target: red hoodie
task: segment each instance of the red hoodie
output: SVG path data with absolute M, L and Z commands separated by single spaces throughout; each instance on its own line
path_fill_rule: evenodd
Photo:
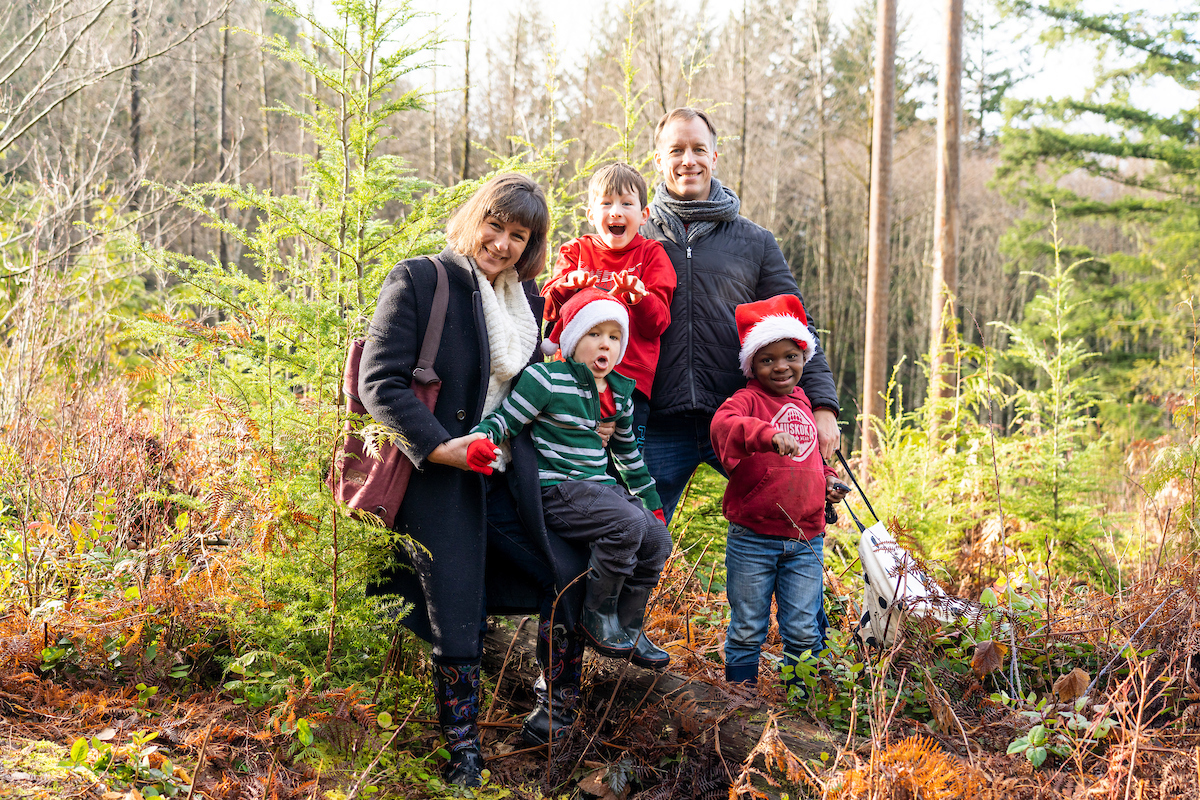
M 810 403 L 804 391 L 798 387 L 789 395 L 781 396 L 767 390 L 754 378 L 746 386 L 723 403 L 714 416 L 710 430 L 713 449 L 730 476 L 723 498 L 723 512 L 727 519 L 764 536 L 811 539 L 823 534 L 825 527 L 824 511 L 827 475 L 837 475 L 833 469 L 823 464 L 818 447 L 817 430 Z M 779 456 L 772 448 L 772 438 L 779 432 L 789 433 L 800 443 L 804 454 L 794 457 Z
M 587 234 L 560 247 L 554 275 L 542 288 L 541 293 L 546 299 L 544 318 L 550 322 L 556 321 L 562 306 L 576 291 L 560 286 L 565 274 L 578 268 L 598 277 L 596 286 L 603 290 L 612 290 L 616 273 L 627 271 L 641 279 L 648 293 L 639 303 L 630 307 L 631 331 L 625 355 L 615 371 L 635 381 L 637 389 L 649 399 L 659 356 L 659 339 L 670 323 L 670 305 L 676 285 L 676 274 L 673 266 L 661 244 L 637 234 L 624 250 L 610 250 L 595 234 Z

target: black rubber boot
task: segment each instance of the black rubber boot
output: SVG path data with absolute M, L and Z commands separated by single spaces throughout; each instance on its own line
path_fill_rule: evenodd
M 665 668 L 670 663 L 670 656 L 668 652 L 653 644 L 643 630 L 648 601 L 653 587 L 645 586 L 634 586 L 624 585 L 618 601 L 618 618 L 623 631 L 636 643 L 631 658 L 633 663 L 644 668 L 657 669 Z
M 450 784 L 473 788 L 481 785 L 484 762 L 480 747 L 479 731 L 477 721 L 480 702 L 480 664 L 476 662 L 468 664 L 434 664 L 439 722 L 446 740 L 450 759 L 445 768 L 446 779 Z
M 587 644 L 603 656 L 623 659 L 628 658 L 634 649 L 634 642 L 621 627 L 617 614 L 618 597 L 624 582 L 624 576 L 605 574 L 593 561 L 589 566 L 585 599 L 578 626 Z
M 580 636 L 560 630 L 552 635 L 548 620 L 539 623 L 536 651 L 537 659 L 543 670 L 534 685 L 536 705 L 532 713 L 527 716 L 522 727 L 522 736 L 532 744 L 548 744 L 552 738 L 556 742 L 562 739 L 577 718 L 584 644 Z
M 753 664 L 732 666 L 726 664 L 725 671 L 725 678 L 727 682 L 735 684 L 741 684 L 751 686 L 757 686 L 759 664 L 756 662 Z

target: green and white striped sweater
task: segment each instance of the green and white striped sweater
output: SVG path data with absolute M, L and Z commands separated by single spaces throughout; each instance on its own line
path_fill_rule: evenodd
M 474 427 L 473 432 L 483 432 L 494 442 L 499 443 L 517 435 L 529 424 L 537 452 L 540 483 L 544 487 L 567 481 L 592 481 L 616 484 L 606 471 L 608 459 L 603 443 L 596 431 L 600 416 L 600 404 L 594 377 L 586 365 L 569 359 L 535 364 L 526 368 L 500 406 Z M 610 440 L 610 446 L 617 468 L 630 490 L 652 511 L 663 506 L 637 446 L 632 427 L 634 381 L 612 371 L 605 379 L 612 390 L 617 410 L 614 433 Z

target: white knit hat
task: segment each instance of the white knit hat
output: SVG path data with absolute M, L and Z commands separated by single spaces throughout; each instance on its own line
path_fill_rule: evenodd
M 795 341 L 802 353 L 806 365 L 815 353 L 816 340 L 808 328 L 806 313 L 799 298 L 790 294 L 783 294 L 766 300 L 738 305 L 735 309 L 735 318 L 741 345 L 739 356 L 742 372 L 748 378 L 753 377 L 752 360 L 758 350 L 772 343 L 787 339 Z
M 552 330 L 542 344 L 542 352 L 552 356 L 560 347 L 564 357 L 571 357 L 583 336 L 599 323 L 611 321 L 616 323 L 622 328 L 622 337 L 619 352 L 613 366 L 620 363 L 626 351 L 629 338 L 629 316 L 625 304 L 609 293 L 594 287 L 587 287 L 578 292 L 563 305 L 559 317 Z

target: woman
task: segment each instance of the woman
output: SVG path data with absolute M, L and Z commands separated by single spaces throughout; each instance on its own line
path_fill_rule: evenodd
M 376 594 L 396 594 L 415 604 L 402 623 L 432 644 L 439 718 L 451 754 L 446 776 L 451 783 L 477 787 L 483 764 L 476 721 L 479 705 L 479 672 L 484 614 L 540 610 L 538 657 L 544 673 L 534 690 L 539 703 L 522 730 L 534 742 L 558 738 L 575 718 L 583 647 L 573 634 L 578 597 L 552 605 L 559 591 L 586 568 L 586 555 L 544 531 L 536 457 L 527 436 L 513 440 L 504 471 L 485 477 L 468 470 L 465 439 L 453 444 L 504 399 L 516 375 L 539 354 L 542 302 L 533 279 L 544 267 L 549 215 L 542 190 L 526 176 L 505 173 L 490 180 L 460 207 L 447 226 L 448 247 L 439 256 L 445 266 L 450 290 L 445 326 L 434 370 L 443 383 L 433 413 L 409 389 L 432 303 L 437 273 L 429 258 L 408 259 L 392 270 L 381 290 L 360 365 L 360 398 L 374 420 L 400 433 L 397 443 L 416 467 L 393 528 L 418 544 L 395 552 L 397 564 L 371 590 Z

